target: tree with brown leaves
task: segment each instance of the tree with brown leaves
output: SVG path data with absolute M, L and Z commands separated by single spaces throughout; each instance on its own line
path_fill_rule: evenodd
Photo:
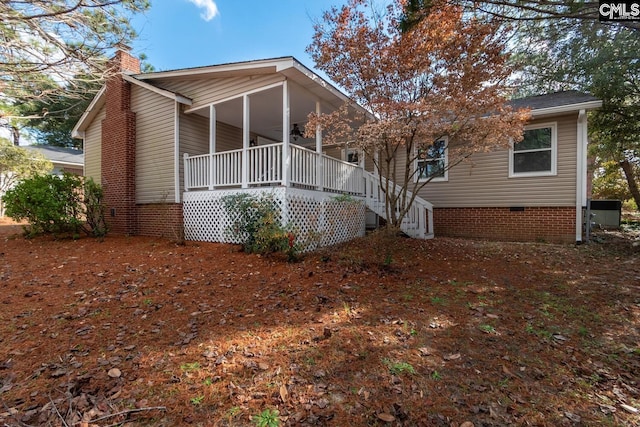
M 514 111 L 505 103 L 508 92 L 507 82 L 513 71 L 508 64 L 506 50 L 508 32 L 495 23 L 466 15 L 461 7 L 457 7 L 444 0 L 434 0 L 415 24 L 406 29 L 402 24 L 407 1 L 397 0 L 380 12 L 368 0 L 350 0 L 348 4 L 339 9 L 335 7 L 325 13 L 322 21 L 316 24 L 314 38 L 308 49 L 318 67 L 350 94 L 351 98 L 370 113 L 356 118 L 346 107 L 331 114 L 311 115 L 306 128 L 308 134 L 315 133 L 316 126 L 321 126 L 324 132 L 323 141 L 329 143 L 341 141 L 356 145 L 372 160 L 384 188 L 388 224 L 395 229 L 399 226 L 419 191 L 428 183 L 473 154 L 507 145 L 509 141 L 521 139 L 523 125 L 529 114 L 525 111 Z M 446 153 L 446 160 L 426 172 L 417 166 L 420 157 L 433 151 Z

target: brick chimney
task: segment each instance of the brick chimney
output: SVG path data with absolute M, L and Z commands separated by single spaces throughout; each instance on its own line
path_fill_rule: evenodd
M 133 235 L 137 234 L 137 218 L 135 192 L 136 115 L 131 109 L 131 84 L 123 79 L 123 74 L 133 74 L 140 73 L 140 61 L 129 53 L 127 49 L 120 48 L 110 62 L 111 75 L 107 78 L 105 94 L 106 115 L 102 122 L 101 161 L 101 180 L 104 192 L 108 223 L 111 231 L 115 234 Z

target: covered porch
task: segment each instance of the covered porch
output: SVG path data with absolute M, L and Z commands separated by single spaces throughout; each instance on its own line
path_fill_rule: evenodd
M 305 138 L 303 131 L 310 113 L 329 113 L 341 107 L 348 99 L 340 92 L 306 75 L 305 70 L 296 69 L 289 76 L 284 70 L 278 82 L 271 82 L 205 105 L 193 105 L 184 112 L 186 116 L 197 116 L 208 120 L 208 140 L 189 147 L 192 151 L 183 153 L 183 191 L 280 186 L 354 195 L 364 195 L 363 171 L 364 161 L 349 161 L 345 153 L 347 143 L 329 148 L 323 146 L 323 130 L 318 127 L 312 138 Z
M 337 243 L 365 234 L 365 193 L 364 162 L 361 156 L 354 156 L 347 143 L 328 147 L 323 144 L 323 130 L 317 127 L 312 138 L 305 138 L 303 131 L 309 113 L 327 113 L 340 108 L 347 99 L 340 92 L 305 74 L 305 69 L 294 69 L 289 76 L 285 69 L 282 79 L 206 105 L 193 105 L 183 112 L 186 121 L 195 117 L 207 124 L 208 139 L 196 145 L 187 143 L 192 152 L 184 150 L 182 155 L 183 203 L 185 237 L 190 240 L 199 240 L 238 243 L 229 230 L 232 220 L 224 210 L 223 197 L 239 193 L 248 193 L 257 197 L 271 196 L 281 222 L 293 226 L 306 250 Z

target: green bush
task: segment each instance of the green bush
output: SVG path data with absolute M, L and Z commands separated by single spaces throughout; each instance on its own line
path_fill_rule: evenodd
M 84 200 L 86 223 L 89 228 L 90 233 L 95 237 L 104 237 L 108 231 L 105 215 L 104 194 L 101 186 L 95 183 L 92 178 L 84 180 Z
M 6 208 L 6 215 L 17 221 L 25 219 L 29 222 L 30 227 L 24 231 L 30 236 L 46 233 L 58 234 L 72 233 L 75 237 L 81 230 L 91 235 L 104 236 L 106 232 L 102 203 L 102 192 L 100 187 L 91 180 L 84 182 L 83 177 L 66 173 L 62 176 L 48 175 L 38 175 L 24 180 L 5 193 L 4 200 Z
M 223 197 L 222 201 L 226 211 L 232 220 L 232 225 L 227 231 L 233 238 L 239 238 L 242 243 L 244 251 L 250 253 L 268 254 L 273 253 L 285 253 L 289 260 L 296 260 L 299 252 L 299 244 L 296 240 L 296 232 L 289 226 L 282 226 L 280 219 L 279 210 L 273 197 L 266 195 L 260 197 L 245 193 L 240 193 Z

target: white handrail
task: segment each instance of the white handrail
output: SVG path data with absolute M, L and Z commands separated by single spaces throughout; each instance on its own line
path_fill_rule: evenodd
M 412 237 L 421 238 L 428 238 L 433 236 L 433 205 L 417 195 L 409 208 L 400 226 L 401 230 Z M 384 187 L 378 176 L 364 170 L 365 188 L 365 200 L 368 208 L 381 217 L 386 218 L 386 211 Z M 401 187 L 389 181 L 389 187 L 397 194 L 401 191 Z M 411 199 L 412 193 L 407 191 L 407 200 Z
M 249 158 L 248 166 L 249 170 L 249 185 L 268 184 L 273 184 L 281 181 L 283 172 L 282 161 L 282 149 L 283 145 L 280 143 L 274 143 L 274 144 L 252 147 L 247 150 Z
M 291 184 L 305 187 L 355 195 L 364 195 L 362 167 L 334 158 L 291 143 L 290 148 L 290 180 Z M 237 186 L 242 185 L 242 149 L 237 149 L 215 153 L 195 156 L 184 155 L 184 183 L 186 191 L 198 189 L 212 189 L 216 187 Z M 282 182 L 285 170 L 282 160 L 282 142 L 247 148 L 248 185 L 273 185 Z M 322 182 L 317 182 L 318 155 L 321 157 L 323 173 Z

